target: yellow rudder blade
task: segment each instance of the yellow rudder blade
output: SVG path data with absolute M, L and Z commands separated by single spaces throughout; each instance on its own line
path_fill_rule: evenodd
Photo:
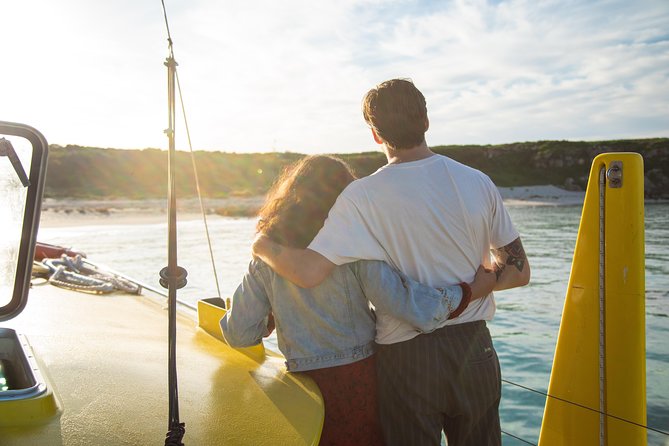
M 645 341 L 644 228 L 643 158 L 637 153 L 606 153 L 596 157 L 593 162 L 588 183 L 556 349 L 539 441 L 540 446 L 565 445 L 646 445 L 647 432 L 642 426 L 646 424 Z M 600 319 L 600 288 L 603 294 L 603 323 Z M 603 242 L 600 246 L 600 232 L 603 232 Z M 600 207 L 603 213 L 600 223 Z

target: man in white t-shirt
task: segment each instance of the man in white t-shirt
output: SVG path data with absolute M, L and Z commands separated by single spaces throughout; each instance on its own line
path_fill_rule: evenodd
M 306 250 L 285 248 L 260 235 L 254 243 L 254 254 L 267 262 L 276 272 L 304 288 L 317 285 L 338 265 L 362 259 L 384 260 L 411 277 L 433 287 L 471 281 L 480 264 L 494 266 L 498 277 L 496 291 L 529 283 L 530 269 L 520 238 L 492 181 L 484 173 L 432 152 L 427 145 L 424 135 L 429 126 L 425 98 L 410 80 L 394 79 L 383 83 L 368 92 L 363 103 L 363 114 L 375 141 L 383 147 L 389 163 L 373 174 L 352 183 L 340 195 L 322 229 Z M 499 362 L 485 321 L 492 319 L 495 311 L 494 297 L 490 296 L 474 301 L 457 317 L 447 321 L 433 333 L 420 334 L 410 326 L 387 314 L 377 313 L 378 373 L 380 415 L 387 445 L 440 445 L 442 428 L 451 445 L 500 445 L 501 441 L 498 410 L 501 393 Z

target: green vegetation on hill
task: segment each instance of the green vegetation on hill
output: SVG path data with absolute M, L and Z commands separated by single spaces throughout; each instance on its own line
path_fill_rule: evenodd
M 607 152 L 628 151 L 641 153 L 645 158 L 646 196 L 669 198 L 669 138 L 652 139 L 590 142 L 546 141 L 478 146 L 435 146 L 432 150 L 478 169 L 489 175 L 498 186 L 522 186 L 550 184 L 576 190 L 584 188 L 592 159 L 599 153 Z M 157 149 L 127 150 L 51 145 L 45 195 L 51 198 L 123 198 L 136 199 L 165 197 L 167 188 L 167 152 Z M 234 196 L 251 196 L 265 193 L 282 168 L 305 155 L 293 153 L 271 153 L 239 154 L 218 152 L 196 151 L 195 156 L 202 191 L 206 197 L 219 198 Z M 190 153 L 179 151 L 176 158 L 176 185 L 180 197 L 192 197 L 197 195 Z M 358 176 L 369 175 L 385 163 L 385 156 L 380 152 L 338 155 L 352 165 Z

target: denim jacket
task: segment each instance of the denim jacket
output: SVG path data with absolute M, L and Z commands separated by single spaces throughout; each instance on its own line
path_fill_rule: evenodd
M 350 364 L 374 354 L 375 317 L 368 301 L 372 302 L 376 312 L 384 312 L 406 321 L 416 327 L 417 333 L 434 331 L 457 306 L 462 296 L 460 286 L 437 289 L 420 284 L 380 261 L 360 261 L 339 266 L 319 285 L 310 289 L 300 288 L 277 274 L 261 260 L 254 259 L 232 299 L 232 307 L 220 321 L 223 334 L 228 344 L 234 347 L 247 347 L 262 342 L 262 337 L 268 335 L 267 322 L 270 311 L 274 316 L 277 333 L 278 346 L 285 357 L 287 369 L 291 371 L 301 371 Z

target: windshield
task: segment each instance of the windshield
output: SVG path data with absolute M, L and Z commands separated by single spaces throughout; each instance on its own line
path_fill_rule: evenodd
M 24 172 L 29 172 L 32 158 L 32 145 L 25 139 L 17 137 L 0 136 L 0 163 L 0 213 L 1 217 L 0 222 L 0 307 L 8 304 L 12 297 L 14 288 L 21 238 L 28 188 L 23 183 L 15 168 L 16 162 L 10 158 L 10 154 L 4 155 L 9 151 L 13 150 Z
M 0 321 L 8 319 L 19 313 L 25 306 L 30 279 L 36 234 L 45 175 L 47 151 L 47 144 L 43 136 L 33 128 L 20 124 L 0 122 Z

